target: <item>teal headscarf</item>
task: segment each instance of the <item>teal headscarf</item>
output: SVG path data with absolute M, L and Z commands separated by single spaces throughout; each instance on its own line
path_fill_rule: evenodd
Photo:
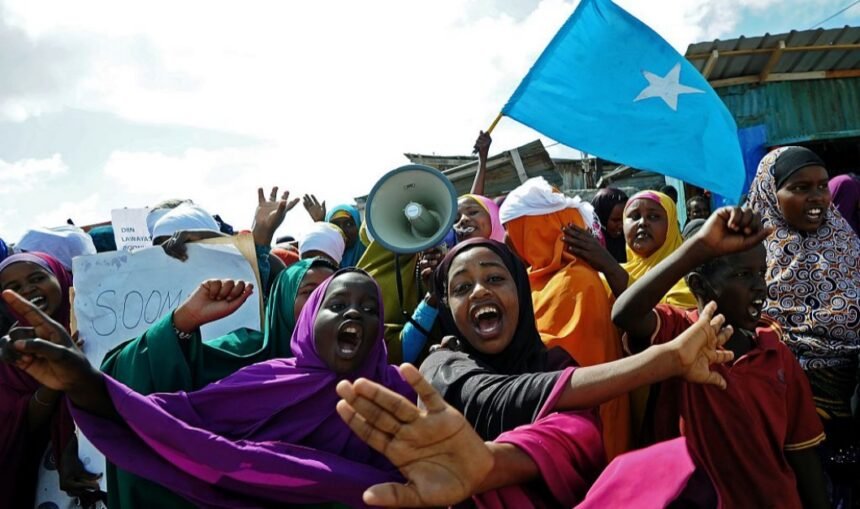
M 367 248 L 358 237 L 353 246 L 345 249 L 340 265 L 341 268 L 353 267 L 356 266 Z M 355 223 L 357 230 L 360 230 L 362 223 L 360 213 L 356 207 L 352 205 L 343 204 L 335 207 L 328 211 L 325 218 L 326 222 L 330 222 L 334 215 L 340 212 L 347 212 L 352 218 Z

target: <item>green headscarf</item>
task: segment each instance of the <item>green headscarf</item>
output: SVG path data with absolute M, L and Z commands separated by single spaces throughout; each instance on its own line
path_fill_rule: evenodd
M 194 391 L 225 377 L 246 366 L 276 358 L 291 357 L 290 341 L 295 323 L 294 306 L 299 286 L 312 266 L 324 263 L 316 259 L 300 260 L 281 272 L 272 287 L 266 310 L 266 320 L 263 332 L 241 329 L 222 337 L 204 342 L 198 332 L 187 342 L 185 351 L 174 330 L 171 313 L 162 318 L 141 336 L 117 347 L 108 354 L 102 364 L 101 370 L 143 395 L 160 392 Z M 107 463 L 108 507 L 121 507 L 125 509 L 142 509 L 152 507 L 190 508 L 194 506 L 166 489 L 115 467 L 112 463 Z

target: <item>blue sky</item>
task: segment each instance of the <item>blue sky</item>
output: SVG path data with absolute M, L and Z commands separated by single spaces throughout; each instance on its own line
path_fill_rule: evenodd
M 107 220 L 111 208 L 147 206 L 170 197 L 189 197 L 240 228 L 250 226 L 258 186 L 280 186 L 298 194 L 312 192 L 334 205 L 365 193 L 384 172 L 407 162 L 402 153 L 468 154 L 478 131 L 488 125 L 542 49 L 573 10 L 577 1 L 553 0 L 318 1 L 300 3 L 257 0 L 215 2 L 152 0 L 143 3 L 123 0 L 0 0 L 0 236 L 14 242 L 27 227 L 59 225 L 71 216 L 79 225 Z M 682 53 L 693 42 L 805 29 L 850 3 L 844 0 L 618 0 L 619 4 L 657 30 Z M 495 132 L 492 153 L 521 145 L 541 136 L 505 118 Z M 310 222 L 303 210 L 295 209 L 279 233 L 301 234 Z M 825 25 L 829 27 L 860 23 L 860 4 Z M 576 151 L 557 144 L 549 150 L 556 156 L 578 156 Z

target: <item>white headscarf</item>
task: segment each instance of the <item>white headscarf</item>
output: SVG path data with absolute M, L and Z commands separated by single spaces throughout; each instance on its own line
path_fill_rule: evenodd
M 173 235 L 175 232 L 185 230 L 208 230 L 220 232 L 219 226 L 212 216 L 203 209 L 195 205 L 187 203 L 183 203 L 178 206 L 169 210 L 155 221 L 152 227 L 151 233 L 153 239 L 160 237 Z M 153 210 L 150 215 L 160 213 L 160 210 Z
M 96 249 L 91 237 L 81 229 L 72 225 L 67 225 L 55 228 L 36 228 L 27 231 L 15 247 L 17 251 L 38 252 L 43 252 L 56 258 L 67 270 L 72 271 L 72 259 L 78 256 L 96 254 Z
M 299 251 L 301 256 L 310 251 L 319 251 L 327 255 L 339 264 L 342 260 L 345 248 L 345 242 L 342 231 L 336 226 L 330 223 L 320 222 L 316 222 L 299 243 Z
M 542 177 L 536 177 L 528 180 L 507 195 L 499 211 L 500 218 L 502 225 L 523 216 L 538 216 L 548 214 L 569 208 L 577 209 L 580 213 L 584 222 L 593 230 L 596 222 L 593 206 L 588 202 L 583 200 L 578 196 L 572 198 L 554 190 L 550 184 Z

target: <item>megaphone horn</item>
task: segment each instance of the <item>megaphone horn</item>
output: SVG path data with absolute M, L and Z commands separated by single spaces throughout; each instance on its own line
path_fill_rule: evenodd
M 366 221 L 370 236 L 388 250 L 400 254 L 410 254 L 426 250 L 439 244 L 450 230 L 457 216 L 457 196 L 453 185 L 447 177 L 439 171 L 431 167 L 413 164 L 400 167 L 387 173 L 376 183 L 368 196 L 366 206 Z

